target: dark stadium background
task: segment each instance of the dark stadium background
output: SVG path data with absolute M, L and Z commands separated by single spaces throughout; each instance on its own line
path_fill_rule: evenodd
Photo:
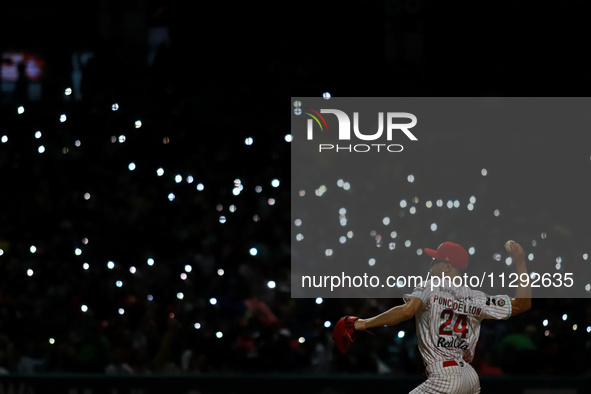
M 385 386 L 420 383 L 423 372 L 411 321 L 375 337 L 362 337 L 348 358 L 335 357 L 330 341 L 331 328 L 324 325 L 345 314 L 369 315 L 402 302 L 398 300 L 315 300 L 290 298 L 290 171 L 287 114 L 290 97 L 320 96 L 327 91 L 336 96 L 587 96 L 590 83 L 585 16 L 578 2 L 519 2 L 337 1 L 268 3 L 188 3 L 180 1 L 4 2 L 0 8 L 0 53 L 34 54 L 43 67 L 39 81 L 2 81 L 0 129 L 0 203 L 0 364 L 6 384 L 35 383 L 48 373 L 74 387 L 84 385 L 70 373 L 155 376 L 183 375 L 175 381 L 208 392 L 206 386 L 229 384 L 220 374 L 234 374 L 235 382 L 261 386 L 295 388 L 298 380 L 318 389 L 374 383 Z M 524 387 L 545 377 L 546 387 L 588 388 L 589 359 L 591 312 L 587 300 L 535 300 L 533 311 L 506 322 L 484 325 L 476 363 L 485 387 L 501 374 L 512 387 Z M 584 213 L 564 206 L 564 215 L 575 223 L 573 239 L 589 244 Z M 149 37 L 168 38 L 166 46 L 149 45 Z M 400 328 L 408 333 L 402 340 L 394 337 Z M 72 59 L 87 59 L 76 70 Z M 66 89 L 78 86 L 79 91 L 66 95 Z M 125 385 L 146 387 L 140 380 Z M 577 176 L 564 174 L 563 183 Z M 90 380 L 102 388 L 102 380 Z

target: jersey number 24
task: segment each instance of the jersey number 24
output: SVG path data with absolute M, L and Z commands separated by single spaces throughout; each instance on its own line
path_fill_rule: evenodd
M 453 335 L 453 333 L 461 333 L 461 338 L 465 339 L 468 332 L 467 316 L 462 314 L 455 314 L 451 309 L 447 309 L 443 310 L 440 316 L 444 320 L 439 329 L 439 335 Z M 453 328 L 449 327 L 453 324 Z M 454 320 L 454 315 L 455 317 L 455 323 Z

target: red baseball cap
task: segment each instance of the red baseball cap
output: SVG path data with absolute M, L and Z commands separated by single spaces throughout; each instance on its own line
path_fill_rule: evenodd
M 469 256 L 468 252 L 460 245 L 452 242 L 444 242 L 439 246 L 437 250 L 426 248 L 424 250 L 428 255 L 435 259 L 451 264 L 455 268 L 463 270 L 467 267 Z

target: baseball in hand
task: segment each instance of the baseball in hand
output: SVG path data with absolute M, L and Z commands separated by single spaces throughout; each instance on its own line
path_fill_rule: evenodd
M 515 242 L 511 240 L 510 240 L 505 243 L 505 248 L 508 253 L 511 253 L 512 246 L 512 242 Z

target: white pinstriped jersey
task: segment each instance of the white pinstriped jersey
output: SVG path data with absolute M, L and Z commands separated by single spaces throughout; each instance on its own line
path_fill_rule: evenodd
M 423 302 L 423 308 L 415 315 L 419 349 L 426 366 L 438 361 L 457 360 L 472 361 L 479 336 L 482 319 L 508 319 L 511 314 L 511 305 L 509 297 L 505 295 L 489 296 L 479 291 L 473 290 L 468 287 L 447 287 L 443 286 L 431 288 L 431 282 L 427 280 L 424 287 L 418 287 L 414 289 L 413 293 L 404 295 L 404 300 L 408 301 L 412 297 L 419 297 Z

